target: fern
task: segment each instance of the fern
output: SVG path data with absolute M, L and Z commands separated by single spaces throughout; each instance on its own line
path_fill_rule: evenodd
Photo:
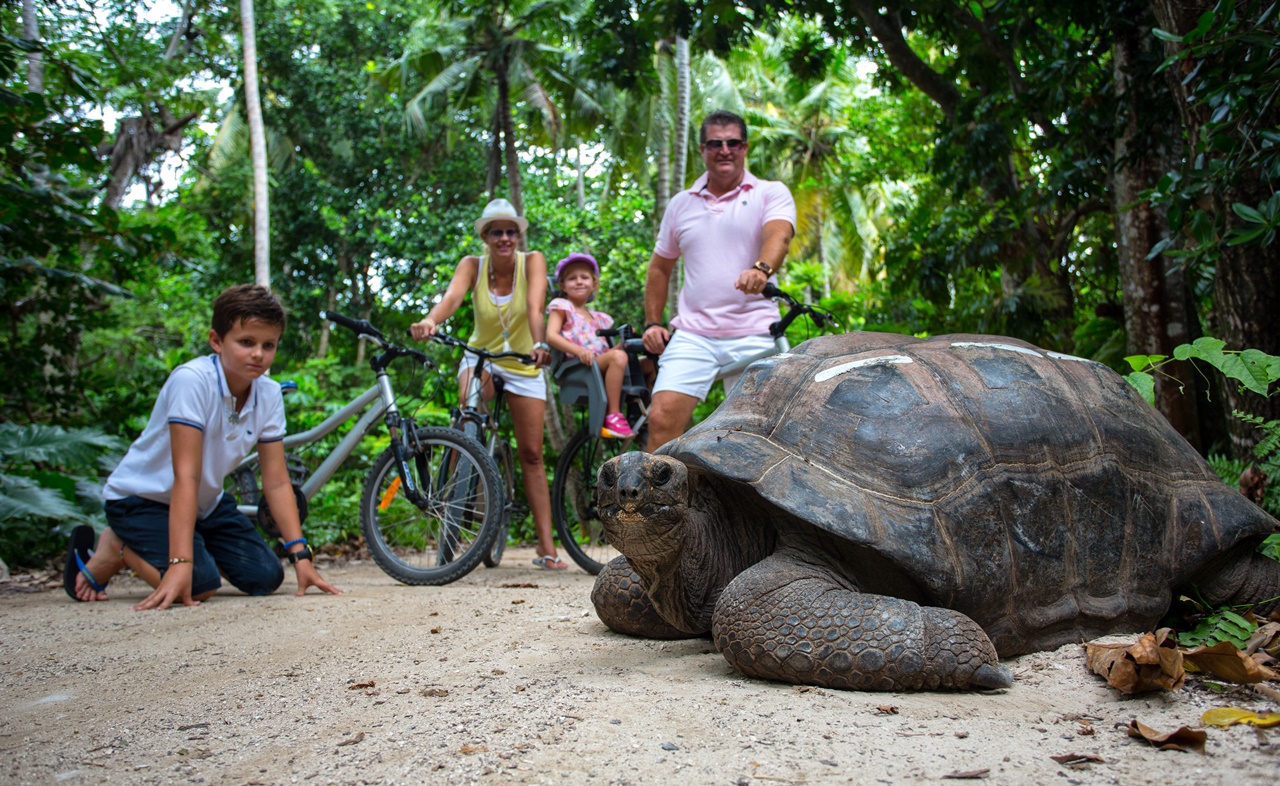
M 1247 614 L 1251 606 L 1240 606 L 1236 607 L 1223 607 L 1207 612 L 1195 627 L 1189 631 L 1177 633 L 1177 640 L 1180 645 L 1189 647 L 1202 646 L 1211 646 L 1220 642 L 1228 641 L 1238 648 L 1244 649 L 1249 638 L 1258 627 L 1257 623 L 1243 616 L 1242 612 Z M 1200 608 L 1206 608 L 1201 604 L 1184 596 L 1182 600 L 1190 602 Z

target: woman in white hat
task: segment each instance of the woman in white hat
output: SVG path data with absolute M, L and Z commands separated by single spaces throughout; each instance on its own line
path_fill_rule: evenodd
M 553 540 L 550 500 L 542 447 L 547 390 L 539 369 L 550 361 L 550 352 L 545 340 L 544 310 L 547 285 L 547 264 L 542 252 L 519 252 L 520 239 L 529 224 L 506 199 L 496 199 L 488 203 L 474 226 L 485 247 L 482 256 L 463 256 L 441 301 L 420 321 L 410 326 L 414 338 L 427 339 L 460 308 L 470 292 L 474 306 L 475 330 L 467 343 L 496 352 L 513 351 L 531 355 L 538 364 L 535 368 L 508 358 L 489 364 L 484 371 L 485 400 L 493 396 L 490 373 L 502 377 L 516 437 L 525 493 L 530 505 L 538 538 L 536 565 L 549 570 L 564 570 L 568 566 L 557 554 Z M 464 355 L 459 374 L 460 389 L 466 390 L 476 358 Z

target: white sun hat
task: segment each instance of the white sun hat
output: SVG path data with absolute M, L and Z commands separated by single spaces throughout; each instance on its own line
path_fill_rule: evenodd
M 522 234 L 527 230 L 528 222 L 525 218 L 518 216 L 514 207 L 508 200 L 500 198 L 490 201 L 484 208 L 481 217 L 475 221 L 474 227 L 478 236 L 483 237 L 489 224 L 496 221 L 510 221 L 516 224 Z

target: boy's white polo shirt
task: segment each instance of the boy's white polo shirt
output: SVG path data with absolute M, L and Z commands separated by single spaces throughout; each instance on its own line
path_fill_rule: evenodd
M 201 476 L 197 495 L 198 515 L 203 518 L 213 511 L 222 494 L 225 479 L 241 461 L 262 443 L 282 440 L 286 434 L 283 402 L 279 383 L 264 377 L 254 380 L 244 407 L 236 414 L 234 397 L 228 388 L 218 355 L 214 354 L 184 363 L 173 371 L 160 391 L 145 429 L 110 476 L 104 488 L 104 499 L 122 499 L 132 495 L 170 505 L 174 481 L 169 424 L 178 423 L 201 429 L 203 435 Z

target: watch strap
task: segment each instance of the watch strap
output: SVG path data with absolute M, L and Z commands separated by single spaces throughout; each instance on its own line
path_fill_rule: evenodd
M 313 560 L 313 554 L 309 547 L 304 545 L 303 548 L 296 552 L 287 552 L 287 556 L 291 564 L 296 564 L 300 559 Z

